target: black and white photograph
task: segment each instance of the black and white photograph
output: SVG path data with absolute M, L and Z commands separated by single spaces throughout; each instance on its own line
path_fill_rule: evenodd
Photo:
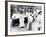
M 8 9 L 8 26 L 7 24 L 8 28 L 8 35 L 14 35 L 27 34 L 31 34 L 44 33 L 44 4 L 36 3 L 31 3 L 25 2 L 27 3 L 21 2 L 8 2 L 8 7 L 7 5 Z

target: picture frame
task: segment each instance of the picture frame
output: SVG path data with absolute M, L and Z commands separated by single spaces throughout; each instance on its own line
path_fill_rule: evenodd
M 5 1 L 5 36 L 23 36 L 23 35 L 38 35 L 38 34 L 45 34 L 45 3 L 42 3 L 42 2 L 26 2 L 26 1 Z M 15 29 L 18 29 L 14 27 L 12 28 L 12 26 L 10 24 L 11 24 L 11 21 L 12 21 L 11 18 L 14 15 L 11 13 L 11 11 L 14 12 L 14 8 L 18 7 L 17 8 L 21 8 L 22 7 L 22 9 L 21 10 L 26 9 L 27 8 L 28 10 L 27 11 L 31 8 L 32 8 L 32 11 L 35 10 L 36 7 L 38 9 L 42 11 L 42 15 L 41 15 L 42 17 L 41 18 L 44 18 L 42 19 L 42 24 L 41 24 L 42 26 L 41 27 L 42 27 L 42 30 L 40 31 L 35 30 L 35 27 L 34 27 L 34 31 L 27 31 L 25 30 L 22 27 L 23 31 L 22 30 L 21 31 L 19 31 L 20 29 L 17 30 L 18 32 L 17 33 Z M 15 11 L 18 11 L 19 13 L 20 9 L 19 9 L 19 11 L 15 9 Z M 13 8 L 13 10 L 11 10 Z M 15 7 L 15 6 L 17 6 Z M 25 14 L 25 13 L 24 13 Z M 17 16 L 18 17 L 18 16 Z M 34 26 L 34 25 L 33 26 Z M 22 31 L 22 32 L 21 31 Z

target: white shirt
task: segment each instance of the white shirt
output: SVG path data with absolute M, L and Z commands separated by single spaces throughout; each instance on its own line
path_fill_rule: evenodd
M 28 15 L 28 20 L 31 21 L 34 19 L 32 18 L 34 17 L 30 16 L 30 13 L 26 13 L 27 17 Z
M 13 14 L 12 19 L 15 19 L 20 18 L 20 14 Z

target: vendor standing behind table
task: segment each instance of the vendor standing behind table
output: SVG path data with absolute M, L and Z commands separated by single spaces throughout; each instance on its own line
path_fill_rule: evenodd
M 33 17 L 29 15 L 31 15 L 31 12 L 29 11 L 30 12 L 26 12 L 26 14 L 28 17 L 28 21 L 27 28 L 28 30 L 32 30 L 32 23 Z

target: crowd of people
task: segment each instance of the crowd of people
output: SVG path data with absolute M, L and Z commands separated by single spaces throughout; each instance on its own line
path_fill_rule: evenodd
M 12 22 L 15 26 L 15 21 L 16 23 L 15 19 L 16 21 L 18 18 L 19 22 L 17 21 L 19 23 L 19 27 L 22 28 L 24 28 L 25 24 L 24 21 L 26 20 L 24 18 L 28 17 L 27 18 L 27 22 L 28 20 L 27 25 L 27 29 L 32 30 L 32 23 L 36 21 L 40 22 L 40 17 L 42 13 L 42 11 L 37 8 L 35 8 L 35 9 L 31 11 L 31 9 L 28 9 L 26 12 L 25 9 L 23 9 L 19 8 L 19 12 L 15 7 L 14 11 L 15 9 L 15 13 L 13 13 L 12 18 Z

